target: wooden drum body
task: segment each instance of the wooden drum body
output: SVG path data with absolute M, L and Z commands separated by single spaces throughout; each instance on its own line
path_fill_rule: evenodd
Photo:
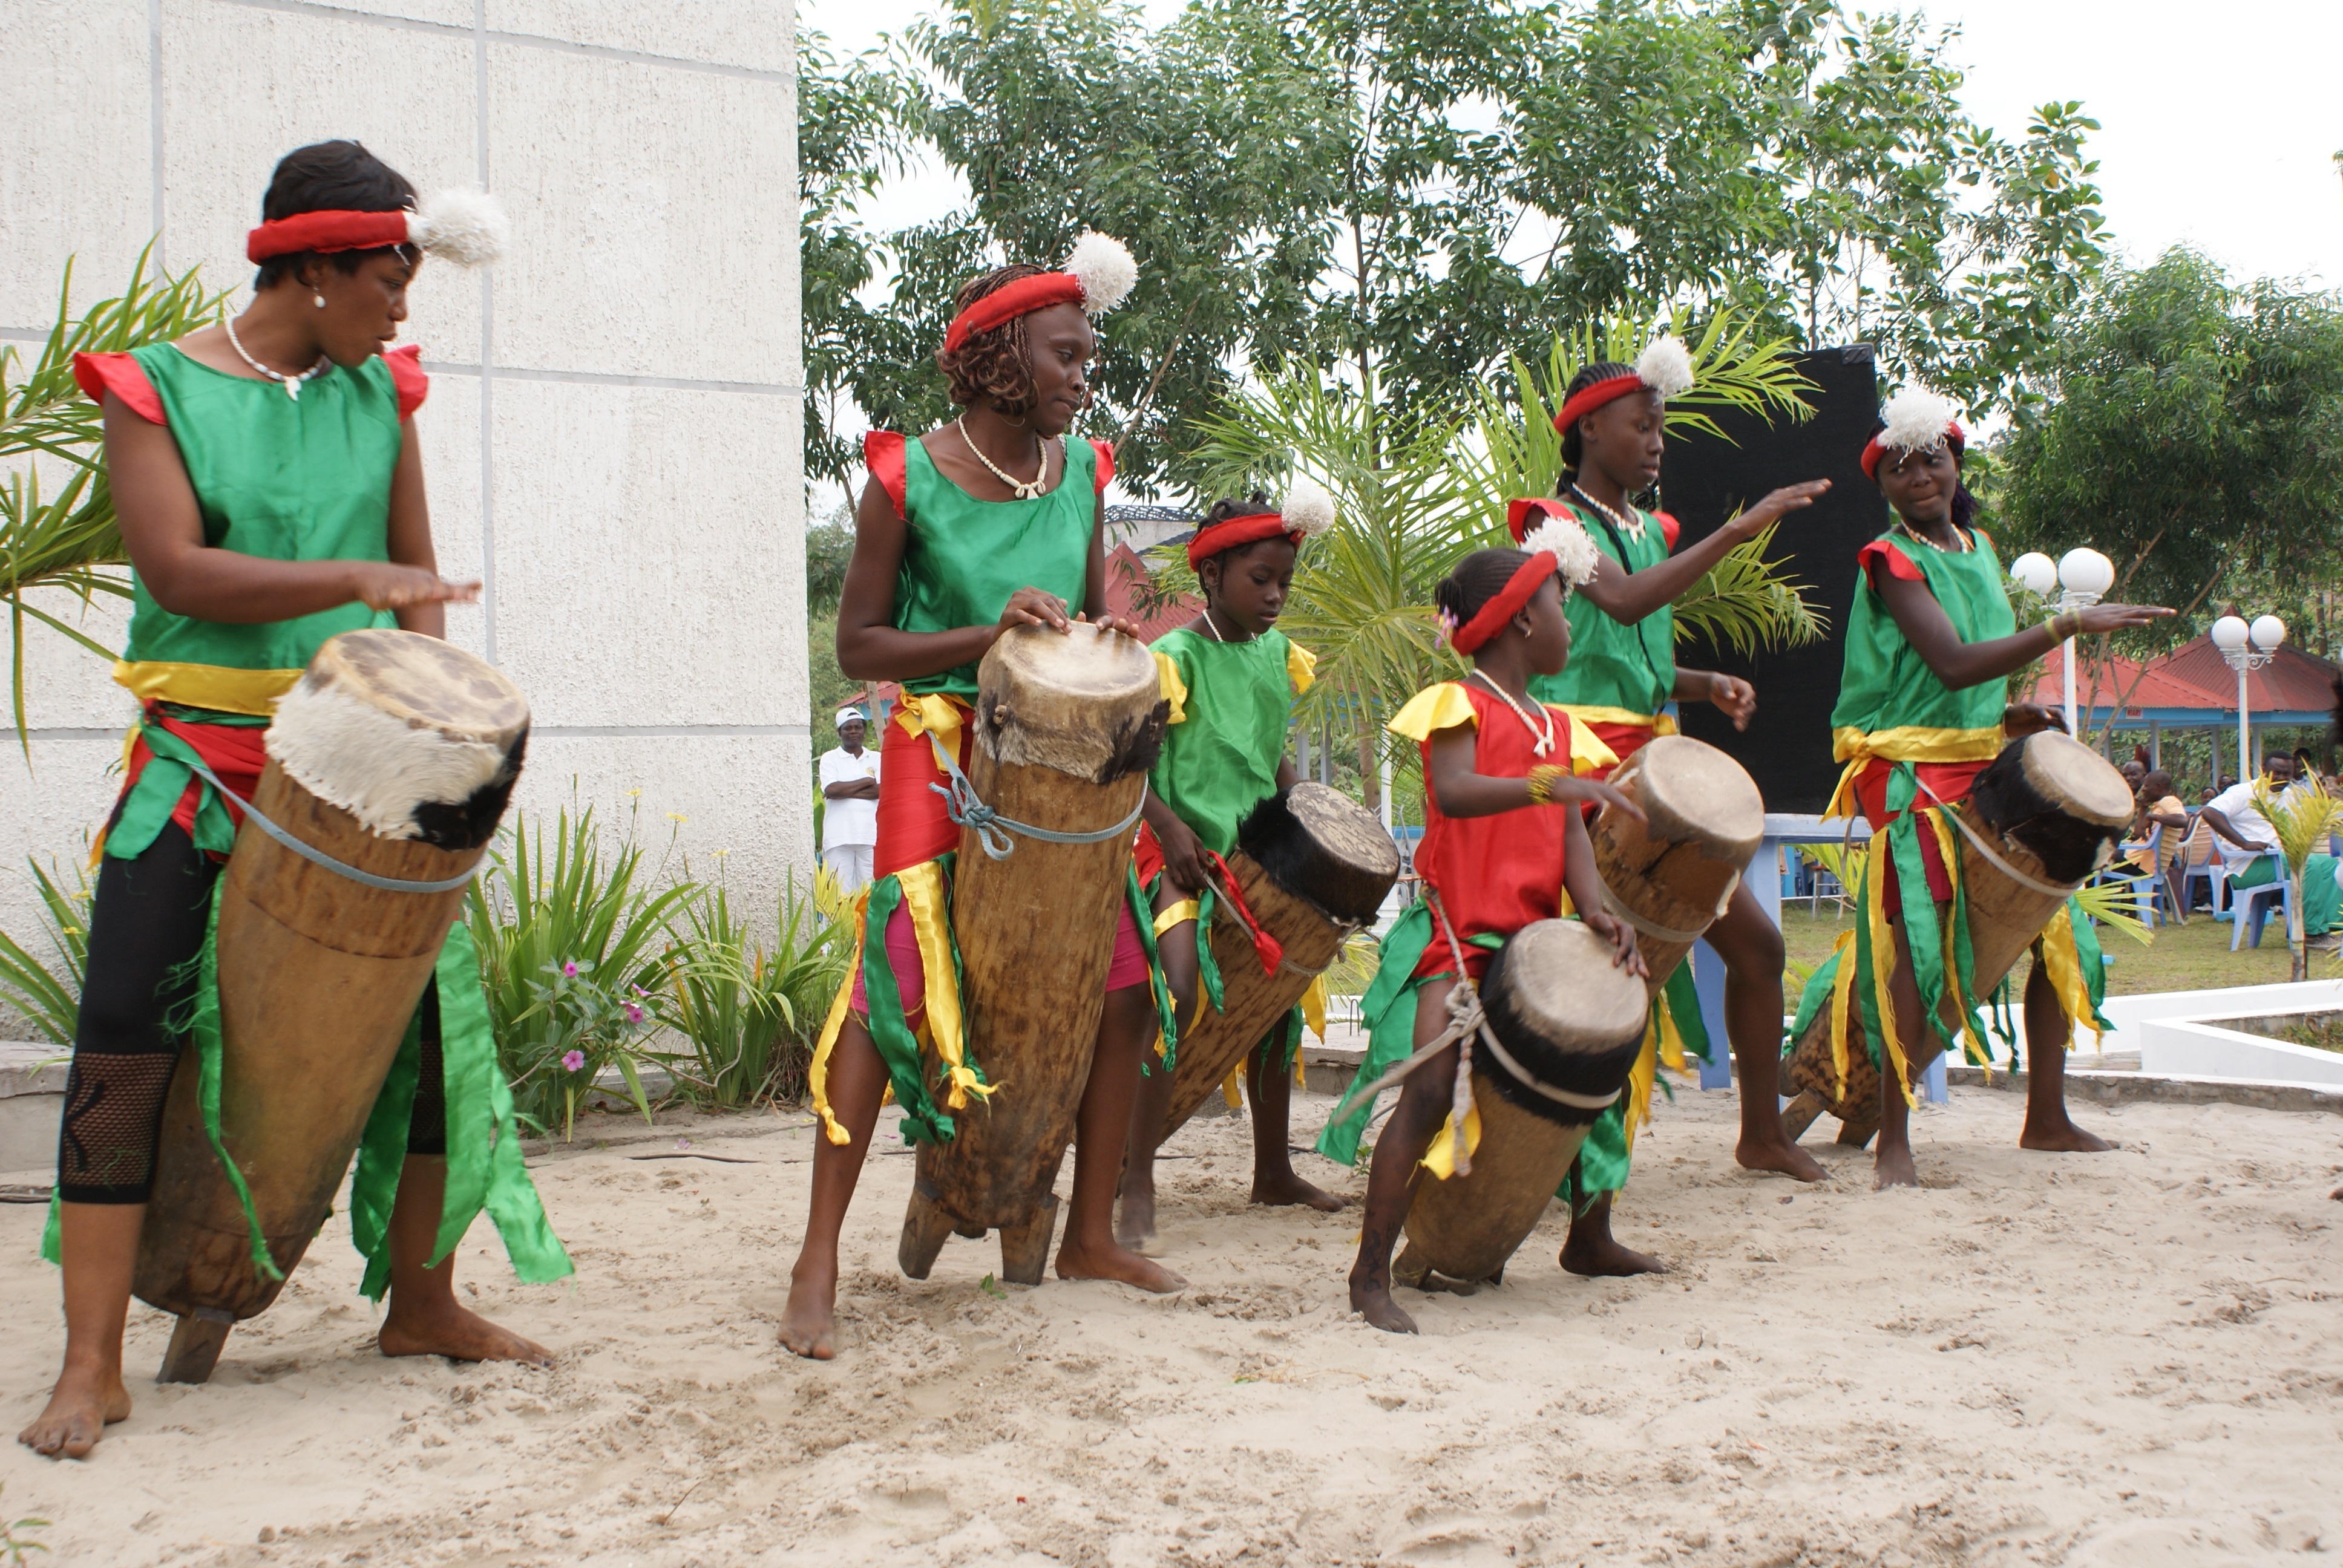
M 1443 1180 L 1420 1171 L 1405 1226 L 1407 1245 L 1393 1266 L 1393 1278 L 1419 1287 L 1433 1274 L 1457 1282 L 1501 1282 L 1504 1265 L 1537 1224 L 1565 1179 L 1590 1127 L 1623 1091 L 1642 1045 L 1650 1007 L 1644 985 L 1614 965 L 1612 945 L 1579 921 L 1554 920 L 1526 926 L 1492 960 L 1480 989 L 1491 1031 L 1534 1083 L 1524 1083 L 1482 1039 L 1474 1041 L 1473 1090 L 1483 1131 L 1468 1173 Z
M 2120 771 L 2090 749 L 2056 731 L 2044 731 L 2007 744 L 1952 810 L 2023 878 L 2059 891 L 2047 892 L 2011 878 L 1956 829 L 1973 958 L 1972 1005 L 1982 1005 L 2062 908 L 2067 897 L 2107 860 L 2134 818 L 2135 799 Z M 1828 1009 L 1818 1013 L 1794 1047 L 1786 1068 L 1796 1094 L 1783 1116 L 1791 1138 L 1797 1139 L 1825 1110 L 1843 1121 L 1839 1141 L 1860 1147 L 1876 1132 L 1880 1116 L 1881 1074 L 1863 1043 L 1861 1011 L 1850 1020 L 1847 1080 L 1841 1094 L 1832 1060 Z M 1938 1016 L 1945 1036 L 1957 1040 L 1964 1022 L 1949 994 Z
M 962 963 L 960 988 L 969 1053 L 999 1092 L 958 1114 L 952 1141 L 920 1146 L 915 1186 L 899 1248 L 899 1264 L 910 1277 L 924 1279 L 948 1234 L 1001 1230 L 1006 1280 L 1039 1284 L 1056 1214 L 1051 1190 L 1088 1081 L 1136 826 L 1099 842 L 1063 845 L 1011 832 L 1008 856 L 992 859 L 972 829 L 963 830 L 953 881 L 952 920 Z M 1067 634 L 1031 626 L 1004 633 L 981 661 L 968 777 L 979 798 L 1002 819 L 1064 833 L 1101 832 L 1133 816 L 1158 754 L 1168 711 L 1152 657 L 1138 639 L 1077 622 Z
M 283 848 L 248 819 L 242 824 L 219 895 L 216 953 L 222 1049 L 220 1118 L 224 1143 L 246 1180 L 275 1264 L 288 1276 L 325 1220 L 465 895 L 463 889 L 425 893 L 369 888 Z M 331 638 L 279 707 L 254 805 L 289 834 L 344 864 L 386 878 L 433 882 L 465 873 L 480 860 L 518 776 L 528 728 L 528 703 L 495 668 L 436 638 L 370 628 Z M 245 1212 L 206 1136 L 200 1103 L 200 1064 L 184 1051 L 166 1103 L 153 1197 L 141 1234 L 134 1291 L 142 1300 L 189 1321 L 224 1327 L 266 1310 L 283 1286 L 255 1268 Z
M 1283 949 L 1284 960 L 1274 975 L 1265 971 L 1243 923 L 1222 903 L 1209 939 L 1222 982 L 1222 1007 L 1208 1010 L 1179 1041 L 1169 1110 L 1158 1141 L 1177 1131 L 1300 1000 L 1313 978 L 1335 960 L 1346 938 L 1372 921 L 1399 875 L 1399 860 L 1392 838 L 1372 813 L 1329 787 L 1306 780 L 1261 803 L 1240 829 L 1238 847 L 1226 859 L 1247 909 Z
M 1657 737 L 1633 754 L 1607 780 L 1635 801 L 1647 815 L 1643 824 L 1614 807 L 1605 807 L 1590 825 L 1589 835 L 1610 912 L 1637 929 L 1638 945 L 1649 969 L 1648 991 L 1656 996 L 1706 927 L 1721 915 L 1764 839 L 1763 798 L 1745 770 L 1723 751 L 1689 737 Z

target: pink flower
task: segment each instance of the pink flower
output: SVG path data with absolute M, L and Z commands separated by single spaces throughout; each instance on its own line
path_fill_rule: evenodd
M 582 1070 L 586 1060 L 583 1051 L 575 1048 L 562 1055 L 561 1065 L 567 1070 L 574 1073 Z
M 561 967 L 561 972 L 565 978 L 575 978 L 579 972 L 578 964 L 574 960 L 566 960 Z
M 630 1023 L 641 1023 L 645 1017 L 644 1010 L 635 1002 L 628 1001 L 621 1004 L 623 1012 Z

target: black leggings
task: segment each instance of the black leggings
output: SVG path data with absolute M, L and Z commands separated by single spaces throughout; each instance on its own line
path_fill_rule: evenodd
M 221 869 L 174 822 L 136 859 L 105 859 L 100 866 L 89 932 L 87 962 L 60 1139 L 57 1189 L 62 1201 L 74 1203 L 136 1204 L 150 1201 L 165 1102 L 182 1045 L 182 1033 L 172 1026 L 192 1010 L 197 959 L 205 939 L 213 885 Z M 422 1010 L 422 1062 L 407 1141 L 410 1154 L 445 1153 L 445 1106 L 437 987 L 426 985 Z

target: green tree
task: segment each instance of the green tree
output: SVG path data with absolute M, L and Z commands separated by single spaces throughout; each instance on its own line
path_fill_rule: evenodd
M 2049 364 L 2039 405 L 2024 407 L 2002 453 L 1997 489 L 2008 549 L 2039 548 L 2055 555 L 2087 542 L 2109 555 L 2118 569 L 2113 598 L 2169 605 L 2183 612 L 2175 620 L 2126 640 L 2126 652 L 2146 653 L 2201 631 L 2204 608 L 2233 581 L 2289 593 L 2316 590 L 2343 546 L 2343 298 L 2266 279 L 2239 287 L 2212 261 L 2178 247 L 2142 270 L 2116 270 L 2092 297 Z

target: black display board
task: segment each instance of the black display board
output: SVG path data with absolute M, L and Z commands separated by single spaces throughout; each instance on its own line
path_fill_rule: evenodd
M 1861 345 L 1795 356 L 1796 367 L 1815 386 L 1806 396 L 1815 416 L 1795 423 L 1731 411 L 1715 416 L 1727 440 L 1703 434 L 1668 437 L 1662 470 L 1662 506 L 1682 524 L 1679 550 L 1708 536 L 1731 515 L 1780 486 L 1821 477 L 1834 481 L 1832 492 L 1782 523 L 1770 558 L 1785 562 L 1830 625 L 1827 641 L 1746 659 L 1694 639 L 1677 644 L 1680 663 L 1743 676 L 1755 686 L 1758 708 L 1748 732 L 1739 733 L 1708 703 L 1685 704 L 1681 710 L 1684 732 L 1724 749 L 1750 771 L 1771 811 L 1818 812 L 1825 809 L 1841 768 L 1832 761 L 1830 716 L 1840 689 L 1845 631 L 1855 588 L 1855 552 L 1879 533 L 1887 519 L 1883 500 L 1860 467 L 1860 453 L 1876 422 L 1877 394 L 1872 349 Z

